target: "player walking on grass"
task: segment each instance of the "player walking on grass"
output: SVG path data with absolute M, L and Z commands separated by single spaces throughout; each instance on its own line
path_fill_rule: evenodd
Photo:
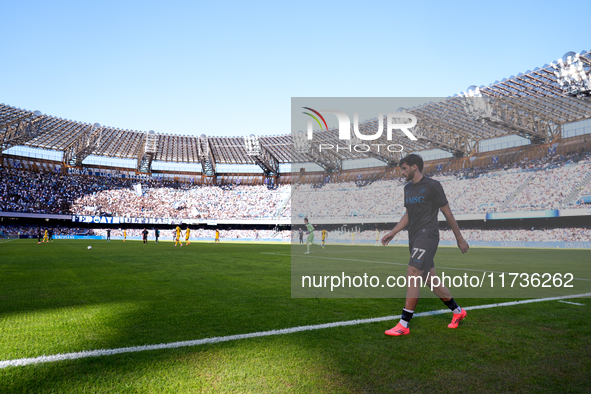
M 182 248 L 183 245 L 182 244 L 181 238 L 182 232 L 179 226 L 177 226 L 176 229 L 175 245 L 173 246 L 176 247 L 177 245 L 178 242 Z
M 220 234 L 218 229 L 216 229 L 215 234 L 215 243 L 220 243 Z
M 400 322 L 393 328 L 385 332 L 386 335 L 395 336 L 406 335 L 410 333 L 408 326 L 418 302 L 420 291 L 420 282 L 409 278 L 421 276 L 430 287 L 432 277 L 436 276 L 433 260 L 439 243 L 438 215 L 439 209 L 443 213 L 456 238 L 458 246 L 463 253 L 468 252 L 469 246 L 462 236 L 458 225 L 452 213 L 443 189 L 439 182 L 426 177 L 422 174 L 423 166 L 423 159 L 415 153 L 407 156 L 400 161 L 401 171 L 407 182 L 404 188 L 404 205 L 407 211 L 394 229 L 382 238 L 382 244 L 387 245 L 397 233 L 408 226 L 409 248 L 411 255 L 407 272 L 407 292 L 405 305 Z M 460 307 L 452 297 L 450 292 L 443 284 L 433 287 L 433 291 L 453 312 L 452 322 L 447 326 L 453 329 L 457 328 L 460 321 L 466 317 L 466 311 Z
M 189 245 L 190 243 L 190 228 L 187 226 L 185 233 L 185 237 L 186 245 Z
M 123 232 L 124 242 L 126 242 L 127 232 L 125 228 Z
M 142 233 L 143 239 L 143 244 L 145 245 L 148 241 L 148 232 L 146 228 L 145 227 Z
M 327 236 L 327 232 L 326 229 L 323 229 L 322 232 L 322 246 L 324 249 L 325 245 L 325 241 Z
M 307 248 L 307 252 L 304 253 L 306 254 L 310 254 L 310 245 L 313 244 L 314 238 L 314 228 L 312 224 L 311 225 L 306 217 L 304 220 L 308 233 L 307 241 L 306 244 Z

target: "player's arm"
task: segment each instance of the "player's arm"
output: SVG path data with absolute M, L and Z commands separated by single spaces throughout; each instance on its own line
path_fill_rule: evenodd
M 460 230 L 458 225 L 448 204 L 447 204 L 439 209 L 444 215 L 456 238 L 458 247 L 461 249 L 462 253 L 466 253 L 468 251 L 469 247 L 468 243 L 463 237 Z
M 399 222 L 394 228 L 394 229 L 383 237 L 381 241 L 383 245 L 387 245 L 394 237 L 397 233 L 406 228 L 409 223 L 408 214 L 409 213 L 405 213 Z

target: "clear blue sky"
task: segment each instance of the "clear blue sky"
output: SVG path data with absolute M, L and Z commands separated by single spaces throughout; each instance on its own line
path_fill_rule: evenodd
M 546 1 L 444 2 L 345 1 L 331 2 L 276 2 L 100 1 L 3 1 L 0 25 L 0 102 L 10 105 L 69 119 L 128 129 L 173 134 L 212 135 L 272 135 L 290 133 L 290 97 L 445 97 L 464 90 L 470 85 L 484 85 L 556 60 L 568 51 L 591 50 L 591 43 L 581 24 L 591 10 L 591 2 L 575 0 L 563 4 Z

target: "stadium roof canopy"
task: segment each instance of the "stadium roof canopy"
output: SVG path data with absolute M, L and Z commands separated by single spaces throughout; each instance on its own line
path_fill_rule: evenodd
M 417 118 L 417 125 L 412 130 L 419 140 L 413 142 L 401 134 L 388 142 L 383 136 L 372 144 L 403 144 L 407 153 L 435 149 L 441 149 L 462 157 L 472 154 L 481 140 L 518 134 L 536 143 L 549 143 L 560 135 L 561 125 L 591 118 L 591 53 L 585 52 L 578 54 L 570 52 L 555 64 L 546 65 L 496 82 L 488 86 L 472 86 L 460 95 L 404 110 Z M 64 152 L 64 163 L 68 165 L 81 165 L 86 156 L 93 155 L 137 160 L 137 171 L 150 172 L 152 160 L 201 164 L 205 175 L 215 175 L 215 164 L 259 164 L 268 175 L 278 172 L 279 163 L 293 163 L 316 162 L 329 171 L 340 170 L 343 160 L 366 158 L 370 156 L 391 164 L 397 163 L 400 158 L 397 153 L 381 152 L 368 153 L 344 150 L 336 152 L 319 153 L 315 150 L 305 151 L 293 149 L 291 135 L 259 137 L 247 147 L 247 137 L 183 136 L 136 131 L 79 122 L 0 104 L 0 152 L 19 145 Z M 315 133 L 314 143 L 339 145 L 338 132 L 335 128 Z M 360 132 L 377 129 L 378 119 L 359 123 Z

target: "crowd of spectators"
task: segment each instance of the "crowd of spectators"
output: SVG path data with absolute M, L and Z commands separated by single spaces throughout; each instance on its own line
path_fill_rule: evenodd
M 169 187 L 160 187 L 144 188 L 142 195 L 138 196 L 134 190 L 125 188 L 104 190 L 91 195 L 86 195 L 75 200 L 72 206 L 72 213 L 79 215 L 98 215 L 106 213 L 112 216 L 135 217 L 174 218 L 250 219 L 276 217 L 289 191 L 289 186 L 283 186 L 277 189 L 270 189 L 265 186 L 235 186 L 231 188 L 223 188 L 215 186 L 194 186 L 184 189 Z
M 483 168 L 471 168 L 433 175 L 432 178 L 441 182 L 452 210 L 456 214 L 467 214 L 558 209 L 564 207 L 572 208 L 577 199 L 565 201 L 571 192 L 575 191 L 582 195 L 591 191 L 591 184 L 579 191 L 578 186 L 587 174 L 591 174 L 591 156 L 587 156 L 571 155 L 566 157 L 558 156 L 549 156 L 534 160 L 522 160 L 510 166 L 490 166 Z M 377 181 L 363 187 L 354 182 L 327 184 L 321 187 L 314 185 L 302 185 L 293 193 L 291 207 L 294 217 L 327 218 L 350 217 L 373 219 L 390 216 L 401 216 L 405 211 L 403 204 L 403 182 L 398 179 Z
M 353 217 L 372 219 L 402 215 L 405 210 L 403 203 L 403 179 L 392 179 L 361 183 L 355 182 L 330 183 L 317 185 L 307 184 L 295 186 L 292 194 L 291 186 L 285 185 L 275 188 L 264 186 L 236 185 L 208 186 L 152 180 L 133 181 L 129 179 L 59 174 L 45 172 L 37 173 L 19 169 L 0 168 L 0 210 L 14 212 L 157 218 L 195 218 L 221 220 L 234 219 L 252 219 L 300 217 L 307 216 L 314 219 Z M 586 175 L 591 174 L 591 155 L 562 157 L 557 155 L 531 160 L 523 160 L 510 165 L 470 168 L 432 175 L 442 184 L 453 212 L 459 214 L 556 209 L 563 207 L 584 207 L 577 200 L 578 196 L 591 194 L 591 184 L 579 186 Z M 141 194 L 133 187 L 141 182 Z
M 258 234 L 258 239 L 275 239 L 288 240 L 290 236 L 289 231 L 285 230 L 280 231 L 268 230 L 246 230 L 242 229 L 226 230 L 224 229 L 220 231 L 220 238 L 233 238 L 237 239 L 244 238 L 256 239 Z M 191 229 L 190 235 L 190 239 L 204 238 L 215 239 L 215 230 L 211 229 Z M 160 230 L 160 240 L 173 240 L 176 236 L 176 230 Z M 141 237 L 143 229 L 127 229 L 127 237 Z M 123 229 L 111 229 L 111 237 L 123 237 Z M 107 233 L 107 229 L 95 229 L 93 234 L 106 237 Z M 149 234 L 149 238 L 155 239 L 154 228 L 147 228 Z M 182 226 L 181 229 L 185 234 L 186 226 Z M 182 239 L 185 239 L 183 235 Z
M 37 173 L 19 169 L 8 169 L 0 167 L 0 211 L 55 214 L 100 215 L 131 217 L 166 218 L 246 219 L 270 218 L 278 216 L 289 217 L 289 209 L 283 209 L 289 197 L 290 187 L 286 185 L 279 187 L 230 185 L 222 186 L 206 186 L 150 180 L 141 180 L 141 195 L 138 195 L 133 185 L 140 182 L 125 179 L 77 175 L 67 175 L 44 172 Z
M 0 234 L 22 235 L 26 235 L 37 236 L 37 229 L 39 228 L 42 233 L 46 230 L 52 229 L 54 235 L 94 235 L 93 229 L 70 227 L 58 227 L 60 226 L 52 227 L 43 226 L 25 225 L 2 225 L 0 228 Z
M 468 242 L 475 241 L 503 241 L 526 242 L 591 242 L 591 226 L 584 226 L 580 227 L 556 228 L 508 228 L 496 229 L 462 228 L 462 235 Z M 270 239 L 299 242 L 299 227 L 295 226 L 292 231 L 286 230 L 268 230 L 224 229 L 220 230 L 220 239 L 258 239 Z M 352 231 L 345 231 L 333 230 L 327 232 L 327 243 L 334 242 L 357 243 L 361 241 L 374 243 L 377 238 L 381 239 L 389 231 L 379 231 L 379 237 L 377 236 L 378 230 Z M 107 229 L 102 228 L 88 229 L 90 228 L 62 227 L 52 227 L 54 236 L 59 235 L 68 235 L 107 236 Z M 31 225 L 13 225 L 11 226 L 0 226 L 0 235 L 15 234 L 37 236 L 37 226 Z M 208 239 L 215 239 L 215 229 L 191 229 L 191 239 L 203 238 Z M 160 230 L 160 240 L 173 240 L 176 234 L 175 230 Z M 440 240 L 455 241 L 455 236 L 451 230 L 440 230 Z M 141 237 L 143 229 L 126 229 L 127 237 Z M 408 233 L 403 229 L 392 242 L 394 244 L 401 240 L 408 241 Z M 111 238 L 123 237 L 123 229 L 114 227 L 111 231 Z M 314 230 L 316 243 L 321 243 L 321 229 Z M 148 228 L 149 238 L 153 240 L 155 236 L 153 228 Z M 50 227 L 39 226 L 42 232 Z M 304 233 L 304 242 L 306 241 L 307 233 L 303 227 Z M 184 225 L 182 231 L 187 230 Z
M 461 229 L 462 235 L 468 242 L 473 241 L 503 241 L 526 242 L 591 242 L 591 226 L 585 226 L 581 227 L 557 228 L 514 228 L 492 229 Z M 347 243 L 363 241 L 370 241 L 374 243 L 376 239 L 377 230 L 367 230 L 358 232 L 350 231 L 333 231 L 329 231 L 327 235 L 327 243 L 338 241 Z M 447 241 L 456 241 L 455 236 L 451 230 L 440 230 L 440 239 Z M 392 242 L 392 245 L 401 240 L 408 241 L 408 232 L 403 230 L 395 238 Z M 298 242 L 298 230 L 294 230 L 291 235 L 293 241 Z M 320 242 L 321 231 L 315 230 L 315 242 Z M 379 239 L 386 235 L 389 231 L 380 231 Z M 304 240 L 305 241 L 307 232 L 305 233 Z
M 28 225 L 4 225 L 0 227 L 0 235 L 24 235 L 37 236 L 38 227 L 42 233 L 47 229 L 52 229 L 54 236 L 59 235 L 73 235 L 100 236 L 107 237 L 107 228 L 94 228 L 62 227 L 52 227 Z M 290 230 L 256 230 L 234 229 L 229 230 L 223 229 L 220 232 L 220 238 L 251 239 L 267 239 L 290 240 Z M 211 229 L 192 229 L 190 234 L 191 239 L 202 238 L 215 239 L 215 230 Z M 176 230 L 160 229 L 160 239 L 165 240 L 172 240 L 176 234 Z M 126 237 L 141 237 L 144 229 L 126 229 Z M 111 237 L 123 237 L 124 233 L 124 229 L 120 228 L 111 228 L 110 233 Z M 155 238 L 154 228 L 148 228 L 150 238 Z M 182 226 L 183 235 L 187 226 Z

